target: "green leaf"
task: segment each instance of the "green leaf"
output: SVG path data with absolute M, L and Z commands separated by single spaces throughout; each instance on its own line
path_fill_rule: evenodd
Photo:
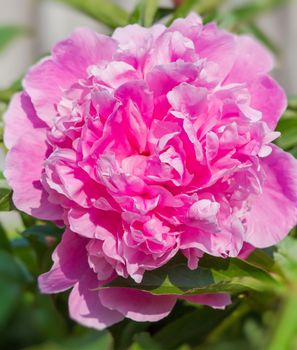
M 174 12 L 172 17 L 168 23 L 169 25 L 174 20 L 181 17 L 186 17 L 190 12 L 191 11 L 195 11 L 201 15 L 205 15 L 215 9 L 221 4 L 226 1 L 224 0 L 185 0 L 180 4 L 182 5 L 178 6 Z
M 204 307 L 182 316 L 176 320 L 168 324 L 159 331 L 153 338 L 161 345 L 161 350 L 174 350 L 183 344 L 196 345 L 201 343 L 213 329 L 225 319 L 233 310 L 232 308 L 222 311 L 215 310 L 207 307 Z
M 13 209 L 13 206 L 11 198 L 12 196 L 12 192 L 10 189 L 4 188 L 0 188 L 0 211 L 9 211 Z
M 16 238 L 11 241 L 12 251 L 13 249 L 13 254 L 25 265 L 27 270 L 33 275 L 37 275 L 39 272 L 39 265 L 37 259 L 37 253 L 26 239 L 19 237 L 21 238 Z
M 90 330 L 85 334 L 78 336 L 73 336 L 67 339 L 67 338 L 61 341 L 49 341 L 44 344 L 27 348 L 25 350 L 108 350 L 112 349 L 112 340 L 110 334 L 106 331 L 100 331 Z
M 297 300 L 296 291 L 292 291 L 294 292 L 288 296 L 287 299 L 283 301 L 282 309 L 281 310 L 275 319 L 275 324 L 274 328 L 271 333 L 270 342 L 269 346 L 265 347 L 268 350 L 292 349 L 292 350 L 297 348 L 293 345 L 297 343 L 296 342 L 297 334 L 296 336 L 297 328 Z
M 13 95 L 17 92 L 22 90 L 22 78 L 20 78 L 13 82 L 11 86 L 5 89 L 0 89 L 0 101 L 6 103 L 6 104 L 9 103 L 10 100 Z
M 274 254 L 274 259 L 279 266 L 282 270 L 284 275 L 287 277 L 288 281 L 293 281 L 297 282 L 297 240 L 292 237 L 288 236 L 277 245 L 277 250 Z
M 158 343 L 156 340 L 154 340 L 148 332 L 143 332 L 136 334 L 135 337 L 134 336 L 135 341 L 129 349 L 130 350 L 161 350 L 163 349 Z
M 12 256 L 6 252 L 2 250 L 0 250 L 0 310 L 0 329 L 4 325 L 7 319 L 10 315 L 12 311 L 16 308 L 19 298 L 21 294 L 22 284 L 29 282 L 27 272 L 23 268 L 21 264 Z
M 289 110 L 287 112 L 279 122 L 277 128 L 277 130 L 281 132 L 281 137 L 275 141 L 281 147 L 285 149 L 288 149 L 297 145 L 297 112 L 291 112 L 291 114 Z
M 200 260 L 198 269 L 192 271 L 188 268 L 186 260 L 183 257 L 179 256 L 162 267 L 155 270 L 146 272 L 142 281 L 139 285 L 131 279 L 119 278 L 111 282 L 107 287 L 121 287 L 141 289 L 149 291 L 153 294 L 184 294 L 189 295 L 198 294 L 227 292 L 232 293 L 238 293 L 250 290 L 261 292 L 266 292 L 277 291 L 280 286 L 278 282 L 264 269 L 254 266 L 249 262 L 234 258 L 229 259 L 225 259 L 206 256 Z
M 0 222 L 0 245 L 1 249 L 5 250 L 9 252 L 13 251 L 12 250 L 10 243 L 5 231 L 4 227 L 3 227 Z
M 15 309 L 17 306 L 17 302 L 20 297 L 21 293 L 21 287 L 19 284 L 11 282 L 7 282 L 0 277 L 1 288 L 0 289 L 0 329 L 4 326 L 7 320 L 11 314 Z
M 137 5 L 130 18 L 129 23 L 138 23 L 146 27 L 148 27 L 152 25 L 154 21 L 155 16 L 158 9 L 159 0 L 141 0 L 138 5 Z
M 236 7 L 223 13 L 219 16 L 218 21 L 220 25 L 231 30 L 237 31 L 241 27 L 249 23 L 254 21 L 256 17 L 266 12 L 284 4 L 290 0 L 255 0 L 253 1 L 247 1 L 244 5 Z
M 71 6 L 80 11 L 92 17 L 98 21 L 112 28 L 116 28 L 117 27 L 126 25 L 128 22 L 129 16 L 127 12 L 122 8 L 114 3 L 114 2 L 110 0 L 106 1 L 107 0 L 57 0 Z
M 0 28 L 0 52 L 4 50 L 7 46 L 13 40 L 18 36 L 23 33 L 23 28 L 19 27 L 20 26 L 5 25 L 1 25 Z
M 165 16 L 166 17 L 170 15 L 171 13 L 172 15 L 173 10 L 171 8 L 159 7 L 156 12 L 154 20 L 156 22 L 163 20 Z
M 277 270 L 275 260 L 274 262 L 273 257 L 268 254 L 263 250 L 259 249 L 255 249 L 249 256 L 246 261 L 254 266 L 259 268 L 268 272 L 276 272 Z
M 52 251 L 55 247 L 61 236 L 63 230 L 49 223 L 44 225 L 35 225 L 30 227 L 21 233 L 25 240 L 29 242 L 33 250 L 36 255 L 39 265 L 40 272 L 43 272 L 50 268 L 51 262 L 51 257 Z
M 135 334 L 146 331 L 147 330 L 149 326 L 149 322 L 138 322 L 127 319 L 126 319 L 122 322 L 114 325 L 109 329 L 113 337 L 114 349 L 119 350 L 127 350 L 132 342 L 135 335 Z

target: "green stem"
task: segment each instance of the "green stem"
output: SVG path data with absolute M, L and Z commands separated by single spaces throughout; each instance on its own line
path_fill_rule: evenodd
M 230 315 L 230 316 L 223 320 L 209 335 L 206 340 L 206 344 L 208 345 L 217 343 L 221 336 L 225 333 L 227 329 L 231 328 L 233 324 L 234 324 L 244 317 L 250 310 L 250 308 L 248 304 L 244 302 L 242 302 Z
M 297 295 L 295 291 L 292 291 L 287 297 L 284 301 L 279 317 L 267 350 L 289 350 L 296 335 L 297 327 Z

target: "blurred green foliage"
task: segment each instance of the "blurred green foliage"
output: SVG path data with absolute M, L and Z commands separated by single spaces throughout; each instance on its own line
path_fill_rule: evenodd
M 182 260 L 178 261 L 178 266 L 169 264 L 164 268 L 146 274 L 142 288 L 154 293 L 167 292 L 192 292 L 227 291 L 232 293 L 234 304 L 223 311 L 179 301 L 173 312 L 165 319 L 157 323 L 141 323 L 125 320 L 106 331 L 99 332 L 79 326 L 69 319 L 67 305 L 67 292 L 57 295 L 41 295 L 38 290 L 37 277 L 50 267 L 52 251 L 60 239 L 62 231 L 50 223 L 37 220 L 19 212 L 20 226 L 15 229 L 0 224 L 0 349 L 7 350 L 96 350 L 239 350 L 288 350 L 297 348 L 297 235 L 295 230 L 275 248 L 267 250 L 256 250 L 245 263 L 235 258 L 223 260 L 207 257 L 201 261 L 202 270 L 189 272 Z M 185 16 L 191 11 L 197 11 L 204 16 L 204 21 L 217 20 L 220 26 L 239 33 L 248 32 L 255 36 L 274 52 L 278 54 L 278 49 L 268 36 L 257 26 L 257 17 L 278 6 L 284 4 L 287 0 L 251 0 L 228 10 L 223 7 L 228 0 L 186 0 L 177 8 L 160 8 L 157 0 L 140 0 L 131 15 L 111 0 L 58 0 L 81 11 L 111 28 L 137 22 L 147 27 L 157 20 L 169 23 L 175 18 Z M 282 134 L 277 143 L 297 157 L 297 99 L 293 97 L 289 99 L 289 106 L 278 126 Z M 21 28 L 12 26 L 0 26 L 0 51 L 23 32 Z M 11 192 L 0 172 L 0 211 L 12 210 Z M 12 95 L 21 89 L 21 78 L 8 88 L 0 91 L 0 119 Z M 118 279 L 115 284 L 135 287 L 132 281 Z M 3 127 L 0 123 L 0 143 Z
M 4 50 L 10 43 L 10 42 L 18 36 L 22 34 L 23 34 L 24 30 L 22 27 L 18 26 L 1 25 L 0 28 L 0 52 Z

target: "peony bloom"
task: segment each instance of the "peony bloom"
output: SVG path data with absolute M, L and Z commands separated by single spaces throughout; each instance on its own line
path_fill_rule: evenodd
M 52 55 L 31 68 L 23 81 L 24 91 L 14 97 L 6 114 L 5 144 L 9 148 L 5 174 L 14 192 L 13 199 L 17 208 L 35 217 L 66 225 L 66 230 L 53 256 L 54 266 L 39 278 L 40 289 L 46 293 L 55 293 L 71 288 L 69 307 L 72 318 L 85 325 L 101 329 L 127 317 L 140 321 L 156 321 L 168 315 L 178 296 L 156 295 L 132 289 L 116 288 L 97 289 L 119 276 L 141 282 L 144 272 L 164 265 L 178 253 L 186 256 L 190 270 L 197 268 L 199 258 L 205 253 L 219 257 L 235 257 L 252 247 L 268 247 L 282 239 L 297 222 L 297 163 L 294 157 L 270 143 L 280 135 L 274 129 L 287 104 L 284 92 L 268 74 L 273 66 L 273 60 L 263 47 L 247 36 L 236 36 L 219 29 L 213 23 L 204 26 L 198 16 L 191 14 L 185 19 L 178 19 L 168 28 L 162 25 L 145 28 L 135 25 L 117 29 L 111 38 L 86 29 L 78 29 L 52 49 Z M 221 308 L 230 302 L 228 294 L 186 296 L 190 301 Z

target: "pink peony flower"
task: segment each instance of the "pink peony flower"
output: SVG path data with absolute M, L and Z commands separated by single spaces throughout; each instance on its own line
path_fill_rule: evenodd
M 53 256 L 53 268 L 39 278 L 40 289 L 46 293 L 56 293 L 72 287 L 68 305 L 72 318 L 85 325 L 101 329 L 126 317 L 139 321 L 156 321 L 168 315 L 178 297 L 220 308 L 231 302 L 227 294 L 202 295 L 189 297 L 163 295 L 158 296 L 132 289 L 115 288 L 95 289 L 119 276 L 141 282 L 144 272 L 162 266 L 180 252 L 187 258 L 190 269 L 195 269 L 201 256 L 205 253 L 220 257 L 244 256 L 253 247 L 268 247 L 280 241 L 297 222 L 297 164 L 295 158 L 270 143 L 280 135 L 274 129 L 287 104 L 284 92 L 268 74 L 273 65 L 273 60 L 263 47 L 247 36 L 237 36 L 218 29 L 214 23 L 204 26 L 198 16 L 191 14 L 185 19 L 178 19 L 168 28 L 160 24 L 147 29 L 134 24 L 116 30 L 111 39 L 87 29 L 78 29 L 52 49 L 52 55 L 31 68 L 24 80 L 24 91 L 14 97 L 6 114 L 5 144 L 9 148 L 5 173 L 14 192 L 13 199 L 17 208 L 38 218 L 66 224 L 66 231 Z

